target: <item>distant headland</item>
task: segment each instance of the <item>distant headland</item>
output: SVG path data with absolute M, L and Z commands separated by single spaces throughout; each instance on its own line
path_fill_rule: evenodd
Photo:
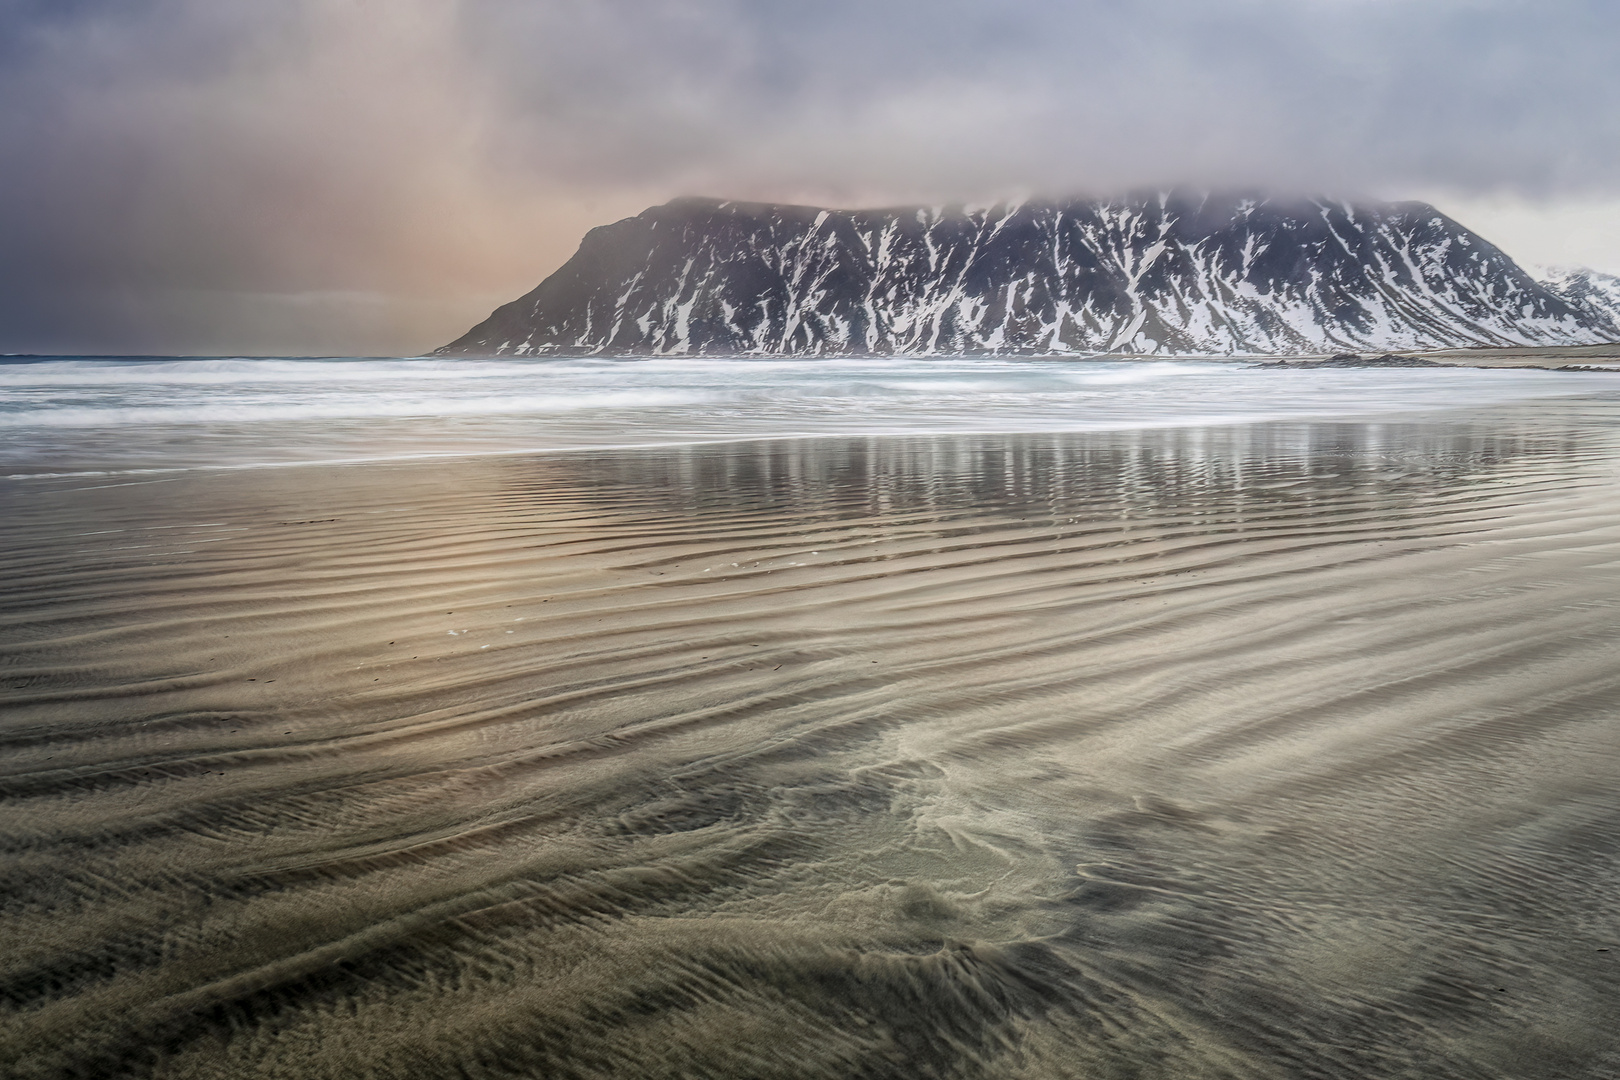
M 1485 239 L 1423 202 L 1356 202 L 1166 191 L 1109 199 L 848 210 L 684 197 L 590 232 L 572 259 L 533 290 L 437 351 L 440 355 L 601 356 L 1080 355 L 1321 355 L 1349 351 L 1572 347 L 1620 341 L 1620 278 L 1589 271 L 1530 273 Z

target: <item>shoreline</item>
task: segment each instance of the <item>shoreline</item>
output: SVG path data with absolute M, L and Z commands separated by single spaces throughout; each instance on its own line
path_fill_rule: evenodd
M 1439 365 L 1484 368 L 1524 368 L 1540 370 L 1585 370 L 1584 364 L 1620 365 L 1620 341 L 1584 345 L 1467 347 L 1446 349 L 1346 348 L 1334 353 L 1247 354 L 1243 353 L 1063 353 L 1028 351 L 933 353 L 859 353 L 816 355 L 747 353 L 678 353 L 632 354 L 592 352 L 564 352 L 537 354 L 486 352 L 429 353 L 388 356 L 316 354 L 252 354 L 234 353 L 165 355 L 0 353 L 0 365 L 61 361 L 108 361 L 153 362 L 242 360 L 359 361 L 511 361 L 534 362 L 591 360 L 625 362 L 656 360 L 785 362 L 915 360 L 923 361 L 1008 360 L 1087 362 L 1227 362 L 1314 367 L 1338 356 L 1356 355 L 1368 360 L 1380 357 L 1426 360 Z
M 374 456 L 133 466 L 0 474 L 0 484 L 27 485 L 43 482 L 110 481 L 86 487 L 67 482 L 59 490 L 91 491 L 105 488 L 158 484 L 207 475 L 250 474 L 288 470 L 451 465 L 466 462 L 552 458 L 589 458 L 597 455 L 682 453 L 733 448 L 855 443 L 1101 438 L 1135 433 L 1171 435 L 1179 432 L 1288 429 L 1312 426 L 1398 424 L 1462 424 L 1507 416 L 1533 403 L 1582 400 L 1582 393 L 1545 398 L 1404 408 L 1390 407 L 1362 412 L 1329 411 L 1288 415 L 1209 416 L 1109 423 L 1086 427 L 962 428 L 743 433 L 661 441 L 431 451 Z M 1290 363 L 1290 370 L 1309 369 L 1310 363 Z
M 1337 355 L 1361 357 L 1361 363 L 1335 362 L 1328 356 L 1255 357 L 1252 362 L 1261 367 L 1285 366 L 1309 369 L 1318 367 L 1375 368 L 1446 366 L 1485 369 L 1516 369 L 1581 372 L 1620 371 L 1620 342 L 1578 346 L 1512 346 L 1439 350 L 1369 350 L 1364 353 L 1345 352 Z M 1386 357 L 1394 361 L 1378 362 Z

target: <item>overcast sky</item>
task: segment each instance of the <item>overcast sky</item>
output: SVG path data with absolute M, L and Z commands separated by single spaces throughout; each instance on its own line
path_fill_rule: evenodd
M 1620 6 L 1611 0 L 817 0 L 0 0 L 0 351 L 412 353 L 439 345 L 558 267 L 587 229 L 685 192 L 842 205 L 1110 191 L 1174 183 L 1430 200 L 1526 262 L 1573 262 L 1620 270 Z

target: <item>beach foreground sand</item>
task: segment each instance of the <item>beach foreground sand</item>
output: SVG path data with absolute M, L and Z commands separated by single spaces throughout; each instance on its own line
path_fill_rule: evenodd
M 1492 413 L 1052 436 L 831 439 L 402 463 L 9 481 L 0 577 L 3 1071 L 6 1076 L 303 1077 L 1595 1077 L 1620 1073 L 1620 460 L 1613 403 L 1550 400 Z

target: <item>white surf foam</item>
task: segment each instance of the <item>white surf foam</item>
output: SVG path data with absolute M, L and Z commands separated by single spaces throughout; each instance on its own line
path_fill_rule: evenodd
M 1263 370 L 1236 362 L 1051 360 L 1014 358 L 782 360 L 723 359 L 573 360 L 65 358 L 0 362 L 0 470 L 12 476 L 176 468 L 223 467 L 818 436 L 1067 431 L 1219 424 L 1492 405 L 1554 395 L 1616 392 L 1620 387 L 1607 375 L 1520 370 L 1432 369 Z

